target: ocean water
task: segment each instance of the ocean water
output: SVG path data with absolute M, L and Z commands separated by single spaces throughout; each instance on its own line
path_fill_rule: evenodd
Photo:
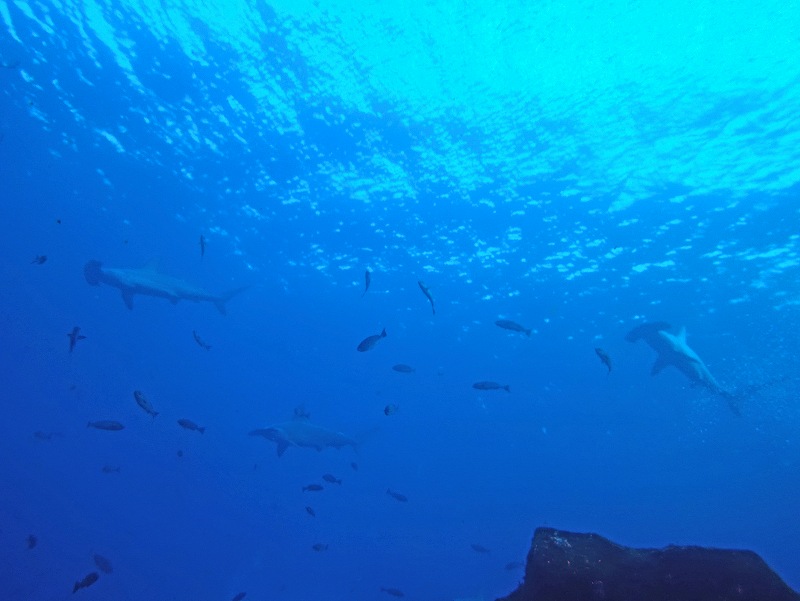
M 0 357 L 0 595 L 3 599 L 228 600 L 245 591 L 247 600 L 380 600 L 397 588 L 409 600 L 494 599 L 516 588 L 531 537 L 536 526 L 596 532 L 628 546 L 687 544 L 756 550 L 793 588 L 800 588 L 800 416 L 797 342 L 800 337 L 800 11 L 794 2 L 601 2 L 410 2 L 0 0 Z M 687 331 L 687 342 L 721 387 L 697 385 L 674 367 L 650 376 L 657 353 L 645 343 L 624 340 L 631 328 L 658 320 Z M 117 286 L 88 284 L 83 268 L 91 259 L 129 284 L 146 280 L 167 295 L 217 298 L 246 286 L 226 302 L 226 316 L 211 302 L 136 294 L 129 310 Z M 273 427 L 273 437 L 310 424 L 343 434 L 354 446 L 319 451 L 292 444 L 279 458 L 277 441 L 249 433 Z M 386 336 L 364 353 L 356 345 L 386 328 Z M 97 420 L 118 420 L 123 431 L 87 428 Z M 152 418 L 133 398 L 140 390 L 159 414 Z M 72 594 L 73 585 L 93 571 L 100 580 Z M 531 335 L 495 326 L 501 318 L 520 323 Z M 741 415 L 732 413 L 720 389 L 735 395 Z M 95 553 L 113 564 L 108 575 L 94 564 Z M 479 381 L 493 381 L 510 389 L 476 390 Z M 202 433 L 177 424 L 185 418 L 206 429 Z M 69 331 L 83 335 L 70 352 Z M 611 357 L 610 373 L 594 349 Z M 175 278 L 196 288 L 179 292 Z

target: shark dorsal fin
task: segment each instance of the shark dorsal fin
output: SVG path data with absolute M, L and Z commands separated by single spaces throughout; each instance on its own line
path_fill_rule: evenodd
M 161 260 L 157 258 L 150 259 L 144 266 L 143 270 L 158 272 L 160 271 Z

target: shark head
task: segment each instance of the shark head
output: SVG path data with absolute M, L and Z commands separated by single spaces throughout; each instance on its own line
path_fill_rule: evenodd
M 95 260 L 91 260 L 84 266 L 84 275 L 87 282 L 91 285 L 99 285 L 102 278 L 101 262 Z

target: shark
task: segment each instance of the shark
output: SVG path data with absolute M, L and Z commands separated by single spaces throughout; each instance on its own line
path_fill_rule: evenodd
M 275 424 L 266 428 L 253 430 L 248 435 L 255 436 L 261 436 L 277 444 L 277 453 L 280 458 L 289 447 L 296 447 L 313 448 L 320 451 L 326 448 L 340 448 L 351 446 L 356 450 L 359 443 L 354 439 L 342 433 L 311 423 L 307 414 L 300 414 L 296 413 L 294 419 L 286 422 Z
M 665 322 L 653 322 L 639 325 L 628 333 L 625 338 L 628 342 L 635 343 L 642 339 L 654 350 L 658 353 L 656 360 L 651 369 L 651 375 L 656 375 L 668 367 L 674 367 L 679 371 L 693 384 L 703 388 L 712 394 L 725 400 L 734 414 L 740 415 L 739 405 L 740 397 L 723 388 L 709 370 L 697 353 L 687 344 L 685 327 L 681 328 L 677 334 L 670 333 L 671 325 Z
M 246 287 L 237 288 L 222 295 L 215 295 L 180 279 L 160 273 L 157 262 L 153 261 L 139 269 L 121 268 L 105 268 L 100 261 L 89 260 L 84 267 L 84 275 L 87 282 L 91 285 L 105 284 L 120 289 L 125 305 L 132 310 L 134 295 L 141 295 L 165 298 L 174 304 L 182 300 L 197 302 L 211 302 L 221 314 L 226 315 L 226 302 L 246 288 Z

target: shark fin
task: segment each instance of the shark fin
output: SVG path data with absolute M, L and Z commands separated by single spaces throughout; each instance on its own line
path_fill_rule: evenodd
M 279 457 L 281 457 L 289 446 L 288 442 L 284 441 L 285 440 L 281 440 L 277 442 L 277 453 Z
M 133 301 L 134 293 L 132 289 L 128 288 L 122 288 L 121 291 L 123 300 L 126 306 L 131 310 L 133 309 Z
M 688 346 L 686 340 L 687 335 L 685 326 L 682 326 L 676 336 L 677 340 L 684 346 Z
M 248 288 L 250 286 L 245 286 L 230 291 L 225 294 L 219 298 L 215 299 L 213 302 L 219 312 L 223 315 L 227 315 L 225 303 L 235 296 Z
M 661 357 L 658 357 L 653 365 L 651 369 L 651 376 L 654 376 L 660 373 L 662 370 L 671 364 Z

